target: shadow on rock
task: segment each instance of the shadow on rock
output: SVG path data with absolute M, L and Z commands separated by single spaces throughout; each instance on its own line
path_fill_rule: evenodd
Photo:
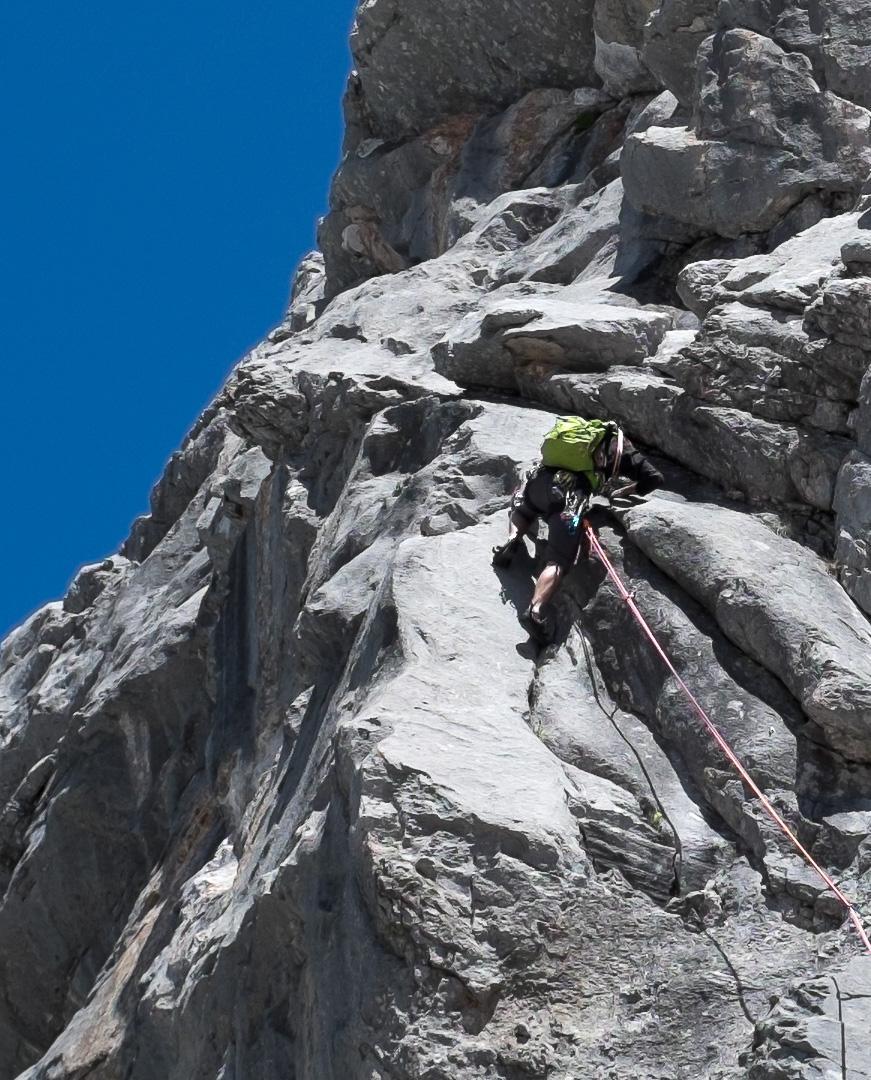
M 511 565 L 507 567 L 492 567 L 500 583 L 500 598 L 503 604 L 511 604 L 519 618 L 529 605 L 534 591 L 535 577 L 538 566 L 537 543 L 535 556 L 531 556 L 527 544 L 523 542 Z M 523 641 L 516 643 L 515 648 L 518 654 L 525 659 L 535 659 L 538 655 L 541 646 L 530 637 Z M 518 631 L 525 632 L 518 620 Z

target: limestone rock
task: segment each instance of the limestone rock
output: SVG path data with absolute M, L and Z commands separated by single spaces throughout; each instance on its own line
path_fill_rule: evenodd
M 582 179 L 599 164 L 614 146 L 609 143 L 596 155 L 594 129 L 600 116 L 614 106 L 613 100 L 600 90 L 578 89 L 571 93 L 557 90 L 537 90 L 526 95 L 503 113 L 482 119 L 476 126 L 462 150 L 455 175 L 445 184 L 445 236 L 440 250 L 447 248 L 475 222 L 480 209 L 504 192 L 540 186 L 555 187 L 576 175 Z M 585 155 L 584 146 L 593 153 Z
M 676 97 L 683 106 L 691 106 L 694 102 L 696 58 L 700 44 L 711 34 L 716 25 L 717 0 L 663 0 L 655 10 L 645 29 L 645 41 L 642 55 L 645 64 Z
M 748 1075 L 753 1080 L 762 1080 L 785 1075 L 784 1070 L 789 1069 L 793 1075 L 810 1076 L 840 1075 L 852 1080 L 862 1080 L 870 1075 L 871 1048 L 866 1021 L 867 1002 L 871 996 L 867 962 L 857 957 L 844 971 L 831 978 L 824 977 L 798 981 L 777 1001 L 769 1014 L 757 1024 L 755 1040 L 756 1045 Z
M 871 109 L 871 87 L 868 82 L 867 74 L 871 63 L 871 13 L 861 0 L 810 0 L 808 7 L 811 24 L 820 36 L 822 71 L 829 90 Z
M 867 275 L 869 266 L 871 266 L 871 236 L 854 239 L 844 244 L 841 250 L 841 257 L 844 263 L 856 273 Z
M 716 22 L 717 28 L 722 29 L 744 28 L 769 37 L 787 52 L 802 54 L 812 62 L 815 76 L 824 89 L 824 84 L 820 46 L 820 21 L 811 11 L 814 0 L 720 0 Z
M 81 569 L 63 600 L 44 607 L 0 644 L 0 1077 L 20 1080 L 413 1080 L 581 1080 L 800 1080 L 865 1075 L 871 996 L 845 909 L 748 792 L 596 560 L 581 558 L 555 597 L 556 641 L 541 650 L 519 625 L 543 562 L 545 528 L 530 530 L 509 568 L 493 569 L 490 550 L 505 537 L 509 506 L 557 413 L 615 418 L 665 475 L 649 499 L 595 500 L 587 516 L 658 640 L 789 827 L 867 918 L 871 908 L 871 551 L 871 333 L 866 251 L 871 195 L 862 61 L 864 13 L 850 0 L 605 0 L 540 4 L 361 0 L 353 42 L 359 70 L 348 81 L 344 153 L 315 251 L 299 265 L 285 319 L 241 361 L 173 456 L 120 554 Z
M 835 556 L 844 588 L 867 613 L 871 615 L 871 525 L 871 458 L 855 449 L 846 460 L 839 475 L 834 504 L 834 508 L 838 516 L 838 535 Z
M 656 6 L 656 0 L 597 0 L 594 11 L 594 27 L 596 46 L 594 66 L 606 89 L 618 97 L 634 93 L 655 91 L 659 88 L 656 78 L 648 69 L 642 58 L 643 30 L 649 16 Z
M 768 420 L 797 423 L 841 435 L 849 434 L 848 421 L 858 394 L 858 380 L 844 362 L 833 364 L 831 342 L 819 346 L 805 334 L 800 317 L 776 315 L 766 310 L 735 302 L 719 306 L 708 313 L 701 333 L 664 368 L 697 399 L 736 407 Z
M 506 256 L 500 268 L 500 280 L 508 282 L 523 279 L 566 285 L 573 281 L 595 264 L 597 257 L 609 255 L 620 236 L 620 224 L 623 207 L 623 190 L 621 181 L 617 178 L 595 194 L 567 207 L 554 222 L 516 252 Z M 580 188 L 571 189 L 573 199 L 580 194 Z
M 119 576 L 123 575 L 129 563 L 123 556 L 116 556 L 95 564 L 82 567 L 75 576 L 63 601 L 64 610 L 76 614 L 80 614 L 92 606 L 101 593 Z
M 860 213 L 848 213 L 823 221 L 783 244 L 770 254 L 753 256 L 742 260 L 722 280 L 722 299 L 738 299 L 751 304 L 765 306 L 780 310 L 802 313 L 817 296 L 821 287 L 836 271 L 841 260 L 841 251 L 844 244 L 862 236 Z
M 628 113 L 600 89 L 581 88 L 570 91 L 543 89 L 533 91 L 493 117 L 467 113 L 445 119 L 418 136 L 399 143 L 368 139 L 347 153 L 332 183 L 330 214 L 320 223 L 319 240 L 325 254 L 328 293 L 332 295 L 377 274 L 395 272 L 407 265 L 442 254 L 479 223 L 484 208 L 503 193 L 520 189 L 587 181 L 620 146 Z M 557 196 L 550 201 L 548 225 L 552 223 L 564 200 Z M 370 237 L 359 236 L 361 227 Z
M 542 86 L 570 88 L 592 84 L 594 42 L 592 26 L 593 0 L 559 0 L 544 7 L 531 19 L 527 7 L 516 0 L 506 3 L 481 0 L 471 4 L 455 0 L 435 6 L 418 1 L 400 4 L 395 0 L 366 0 L 360 5 L 350 42 L 372 135 L 390 138 L 423 130 L 448 116 L 471 111 L 488 111 L 516 100 L 527 90 Z
M 770 229 L 791 208 L 812 192 L 844 193 L 855 198 L 871 168 L 868 133 L 871 128 L 871 113 L 829 92 L 821 92 L 813 77 L 810 63 L 802 54 L 785 52 L 769 38 L 744 30 L 732 30 L 707 38 L 700 49 L 693 129 L 652 128 L 627 140 L 622 169 L 627 195 L 636 207 L 689 223 L 701 231 L 729 237 Z M 752 186 L 742 182 L 745 176 L 753 176 Z M 794 122 L 800 112 L 804 122 Z
M 719 298 L 718 287 L 721 283 L 736 266 L 736 260 L 721 260 L 697 261 L 686 266 L 678 277 L 677 286 L 678 294 L 687 306 L 702 319 L 716 303 Z
M 672 322 L 668 315 L 604 303 L 568 303 L 562 299 L 533 293 L 526 302 L 509 303 L 503 300 L 488 307 L 483 315 L 477 312 L 465 319 L 451 338 L 440 343 L 435 350 L 437 371 L 463 385 L 485 385 L 512 388 L 516 386 L 515 367 L 540 361 L 555 363 L 569 370 L 596 371 L 616 365 L 640 364 L 655 352 Z
M 871 632 L 866 621 L 816 559 L 792 541 L 781 540 L 765 527 L 719 507 L 659 502 L 630 512 L 630 532 L 648 556 L 664 569 L 710 610 L 725 633 L 747 653 L 782 679 L 798 698 L 810 718 L 816 721 L 833 747 L 857 760 L 871 760 L 866 738 L 871 706 Z M 826 611 L 825 624 L 817 626 L 815 612 Z M 769 614 L 758 614 L 770 605 Z
M 295 274 L 291 294 L 291 301 L 288 313 L 289 317 L 290 330 L 294 331 L 302 329 L 311 324 L 317 316 L 324 297 L 325 277 L 324 257 L 319 250 L 309 253 L 302 261 Z

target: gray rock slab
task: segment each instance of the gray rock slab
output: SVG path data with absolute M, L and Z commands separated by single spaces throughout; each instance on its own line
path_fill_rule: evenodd
M 700 400 L 736 407 L 769 421 L 802 424 L 838 435 L 849 435 L 849 421 L 858 391 L 858 381 L 844 370 L 843 353 L 818 340 L 810 340 L 799 316 L 734 302 L 710 309 L 698 336 L 664 368 L 691 394 Z
M 721 281 L 722 295 L 734 297 L 748 303 L 802 313 L 839 264 L 842 245 L 861 235 L 860 213 L 848 213 L 823 221 L 783 244 L 769 255 L 757 255 L 740 261 Z
M 558 644 L 538 650 L 518 623 L 538 569 L 530 544 L 507 572 L 489 564 L 514 492 L 557 411 L 618 418 L 668 477 L 646 506 L 595 513 L 602 539 L 676 663 L 777 805 L 864 911 L 870 910 L 868 623 L 861 614 L 867 566 L 866 459 L 871 453 L 871 386 L 865 246 L 870 218 L 863 10 L 852 0 L 559 0 L 555 3 L 365 0 L 359 4 L 341 164 L 314 252 L 299 265 L 287 315 L 235 370 L 170 462 L 120 556 L 81 569 L 64 600 L 42 609 L 0 646 L 0 1077 L 33 1080 L 383 1080 L 545 1077 L 606 1080 L 812 1080 L 864 1067 L 864 988 L 847 964 L 856 943 L 838 905 L 748 797 L 597 565 L 583 561 L 557 594 Z M 848 973 L 849 992 L 838 1004 L 814 982 Z
M 533 692 L 530 725 L 552 752 L 583 774 L 599 777 L 634 796 L 636 816 L 640 806 L 647 822 L 654 822 L 662 840 L 675 852 L 670 820 L 678 834 L 681 851 L 680 860 L 664 873 L 666 893 L 673 884 L 673 873 L 678 873 L 682 892 L 702 887 L 728 857 L 728 844 L 706 821 L 697 803 L 689 796 L 673 764 L 648 727 L 639 718 L 620 709 L 612 702 L 596 664 L 592 648 L 588 643 L 589 664 L 578 629 L 571 631 L 565 646 L 539 668 Z M 662 819 L 661 804 L 668 820 Z
M 438 345 L 434 352 L 436 367 L 440 373 L 464 385 L 516 386 L 515 367 L 542 360 L 572 370 L 599 371 L 615 365 L 640 364 L 655 353 L 674 320 L 665 313 L 621 306 L 616 302 L 570 302 L 545 293 L 537 295 L 530 289 L 528 299 L 519 297 L 513 302 L 496 293 L 482 313 L 476 312 L 465 319 L 451 337 Z
M 818 558 L 795 543 L 779 537 L 749 516 L 717 506 L 656 501 L 630 511 L 627 517 L 631 536 L 651 559 L 712 612 L 725 634 L 749 655 L 783 681 L 800 702 L 807 716 L 819 725 L 827 741 L 847 758 L 869 761 L 868 732 L 871 721 L 871 627 Z
M 691 263 L 682 270 L 677 279 L 677 288 L 678 294 L 688 308 L 694 312 L 699 318 L 703 318 L 717 302 L 718 295 L 717 291 L 720 284 L 736 265 L 736 260 L 717 259 Z
M 769 37 L 786 51 L 804 54 L 813 63 L 815 74 L 822 76 L 820 48 L 820 28 L 819 19 L 811 14 L 812 0 L 735 0 L 720 0 L 717 12 L 716 26 L 720 28 L 745 28 Z
M 866 235 L 846 242 L 841 248 L 841 257 L 845 264 L 849 264 L 854 268 L 854 272 L 867 275 L 869 265 L 871 265 L 871 236 Z
M 635 595 L 640 609 L 681 675 L 760 786 L 771 794 L 789 791 L 794 782 L 798 755 L 795 735 L 785 721 L 790 709 L 781 690 L 778 709 L 771 704 L 779 699 L 775 683 L 761 670 L 746 666 L 737 648 L 733 652 L 714 623 L 709 623 L 685 594 L 667 589 L 633 547 L 612 530 L 600 527 L 599 536 L 612 563 Z M 721 750 L 701 722 L 615 590 L 607 583 L 585 604 L 579 616 L 610 691 L 624 708 L 643 718 L 665 751 L 686 792 L 709 817 L 739 834 L 759 859 L 780 853 L 782 845 L 753 799 L 748 797 Z M 704 834 L 690 816 L 688 823 L 688 853 Z M 802 865 L 785 852 L 789 865 Z M 678 817 L 671 820 L 681 837 Z
M 639 364 L 656 352 L 666 333 L 672 326 L 672 317 L 666 313 L 602 304 L 565 303 L 555 299 L 545 301 L 538 307 L 539 317 L 521 326 L 515 325 L 506 327 L 503 336 L 507 349 L 520 360 L 555 360 L 570 370 L 574 368 L 601 370 L 611 366 Z
M 589 130 L 600 115 L 614 105 L 614 100 L 600 89 L 580 88 L 571 92 L 553 89 L 541 89 L 530 92 L 502 113 L 479 121 L 464 145 L 453 176 L 439 179 L 444 188 L 447 243 L 466 230 L 450 220 L 457 214 L 473 222 L 478 207 L 489 203 L 502 193 L 542 186 L 553 187 L 568 178 L 558 170 L 550 175 L 544 163 L 550 148 L 571 131 Z M 597 163 L 587 162 L 588 171 Z
M 598 193 L 582 200 L 562 213 L 556 222 L 515 253 L 506 256 L 500 268 L 500 278 L 504 281 L 524 279 L 567 285 L 579 276 L 610 241 L 619 235 L 620 219 L 623 202 L 622 182 L 618 179 L 613 181 Z
M 504 519 L 501 515 L 484 525 L 447 536 L 407 541 L 401 548 L 392 574 L 392 595 L 399 612 L 398 635 L 406 661 L 404 672 L 370 697 L 366 708 L 391 726 L 393 732 L 378 745 L 378 752 L 391 768 L 424 774 L 470 820 L 471 826 L 513 836 L 515 844 L 545 865 L 580 858 L 577 827 L 566 803 L 564 775 L 557 759 L 536 739 L 525 720 L 533 663 L 504 648 L 503 642 L 523 639 L 515 608 L 500 598 L 489 563 L 489 550 L 504 537 Z M 462 605 L 463 619 L 455 619 L 458 603 Z

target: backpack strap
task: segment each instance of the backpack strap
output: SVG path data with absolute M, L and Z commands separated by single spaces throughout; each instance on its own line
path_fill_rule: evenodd
M 619 474 L 624 450 L 624 434 L 622 428 L 617 427 L 616 432 L 617 444 L 614 463 L 612 470 L 610 479 L 616 479 Z

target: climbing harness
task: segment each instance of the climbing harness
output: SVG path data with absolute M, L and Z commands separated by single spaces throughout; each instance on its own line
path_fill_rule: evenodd
M 866 951 L 871 955 L 871 943 L 860 916 L 853 904 L 829 875 L 814 859 L 757 784 L 679 674 L 635 602 L 634 596 L 626 587 L 611 562 L 590 523 L 585 519 L 583 525 L 591 547 L 623 600 L 697 714 L 707 730 L 743 781 L 759 801 L 762 807 L 807 863 L 818 875 L 846 910 L 853 925 Z
M 560 516 L 569 532 L 574 535 L 578 530 L 583 516 L 589 508 L 590 496 L 577 489 L 566 495 L 565 506 Z

